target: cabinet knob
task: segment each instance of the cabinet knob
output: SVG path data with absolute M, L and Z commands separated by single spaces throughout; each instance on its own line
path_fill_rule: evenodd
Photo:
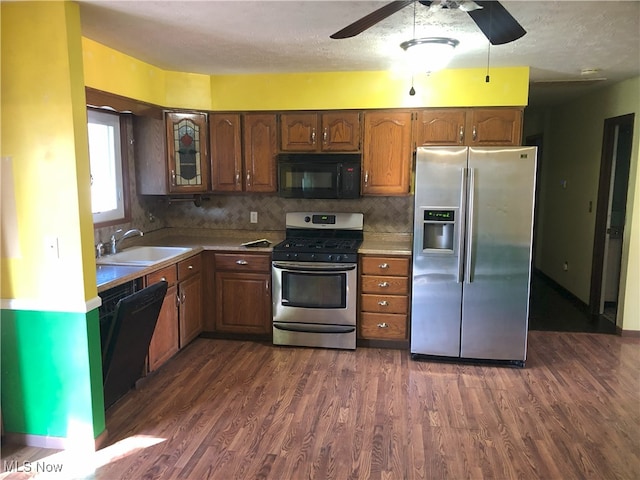
M 385 300 L 381 301 L 380 302 L 379 300 L 378 305 L 383 306 L 388 306 L 388 302 Z
M 167 277 L 161 277 L 161 279 L 159 280 L 163 281 L 167 281 L 166 278 Z
M 378 323 L 377 326 L 379 328 L 387 328 L 389 327 L 387 323 L 385 322 L 381 323 Z
M 385 288 L 389 287 L 389 283 L 385 281 L 378 283 L 378 287 Z
M 390 266 L 386 263 L 384 263 L 379 265 L 379 268 L 384 269 L 388 269 L 389 267 Z
M 192 270 L 194 268 L 193 265 L 189 265 L 188 268 L 190 270 Z
M 240 259 L 242 260 L 238 260 L 237 259 L 236 264 L 241 265 L 246 265 L 249 263 L 245 260 Z

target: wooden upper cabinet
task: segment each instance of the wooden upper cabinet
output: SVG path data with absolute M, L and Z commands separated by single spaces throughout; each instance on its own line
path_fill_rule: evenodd
M 321 150 L 325 151 L 359 151 L 361 142 L 360 112 L 329 112 L 321 114 L 322 132 Z
M 292 113 L 282 114 L 280 118 L 281 144 L 281 151 L 315 152 L 320 151 L 337 152 L 360 151 L 360 112 L 337 112 L 311 113 Z
M 482 146 L 517 146 L 521 144 L 522 117 L 522 110 L 517 108 L 452 109 L 427 109 L 417 112 L 417 119 L 415 129 L 416 146 L 453 145 Z
M 282 114 L 280 118 L 281 142 L 281 149 L 284 151 L 316 151 L 318 148 L 318 119 L 316 113 L 309 113 L 307 114 L 300 113 L 296 114 Z
M 276 113 L 272 114 L 244 114 L 244 123 L 243 146 L 244 185 L 247 192 L 276 192 L 277 188 L 276 171 L 277 139 L 277 126 Z
M 412 151 L 411 142 L 412 112 L 384 111 L 365 112 L 364 121 L 363 181 L 362 194 L 367 195 L 405 195 L 409 193 L 412 164 Z
M 228 114 L 211 114 L 209 118 L 209 127 L 212 180 L 212 191 L 231 192 L 242 191 L 244 182 L 243 174 L 241 128 L 241 115 L 236 113 Z
M 189 113 L 167 112 L 166 119 L 167 161 L 169 177 L 168 193 L 201 193 L 209 190 L 209 169 L 207 113 Z
M 467 115 L 467 127 L 466 125 L 467 137 L 466 144 L 472 146 L 517 146 L 521 145 L 522 132 L 522 109 L 508 108 L 489 108 L 487 109 L 470 109 Z
M 444 145 L 460 145 L 464 144 L 464 133 L 466 118 L 466 111 L 455 109 L 429 109 L 417 112 L 416 131 L 416 145 L 421 146 Z

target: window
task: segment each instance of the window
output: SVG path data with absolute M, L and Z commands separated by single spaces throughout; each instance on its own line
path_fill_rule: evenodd
M 93 220 L 94 224 L 111 224 L 126 221 L 128 214 L 127 198 L 124 178 L 126 178 L 122 151 L 120 117 L 118 114 L 88 109 L 88 134 L 91 180 L 91 193 Z

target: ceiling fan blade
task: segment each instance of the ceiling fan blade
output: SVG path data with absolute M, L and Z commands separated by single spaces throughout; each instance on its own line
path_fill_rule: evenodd
M 394 1 L 365 16 L 330 36 L 333 39 L 340 39 L 349 38 L 357 35 L 405 7 L 412 4 L 414 0 L 400 0 L 398 1 Z
M 483 8 L 467 12 L 480 29 L 489 40 L 492 45 L 499 45 L 508 43 L 516 40 L 527 34 L 524 29 L 498 1 L 483 1 L 475 0 L 477 4 Z

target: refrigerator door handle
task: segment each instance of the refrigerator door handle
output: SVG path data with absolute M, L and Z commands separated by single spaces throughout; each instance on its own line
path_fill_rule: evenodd
M 458 239 L 457 252 L 458 256 L 457 275 L 456 283 L 462 283 L 464 272 L 464 264 L 463 260 L 464 250 L 465 226 L 465 205 L 466 200 L 465 196 L 467 179 L 467 168 L 461 168 L 461 175 L 460 198 L 460 206 L 459 218 L 457 219 L 458 233 Z
M 472 271 L 473 249 L 474 211 L 475 183 L 475 168 L 469 168 L 469 186 L 467 200 L 468 210 L 467 223 L 467 227 L 466 231 L 467 235 L 466 249 L 465 274 L 465 282 L 469 284 L 472 283 Z

